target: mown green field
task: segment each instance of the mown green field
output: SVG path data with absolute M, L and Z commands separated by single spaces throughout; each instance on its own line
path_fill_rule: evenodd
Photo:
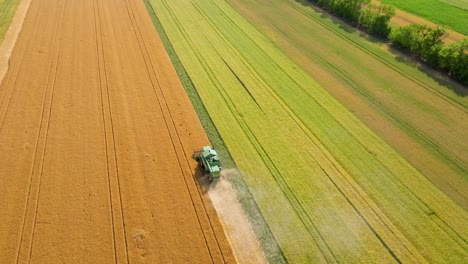
M 20 1 L 18 0 L 0 0 L 0 44 L 3 39 L 4 38 L 6 33 L 15 14 L 16 10 L 17 7 Z
M 445 1 L 439 0 L 413 0 L 409 1 L 405 0 L 379 0 L 380 2 L 390 4 L 399 9 L 403 10 L 421 17 L 440 25 L 447 27 L 468 36 L 468 10 L 467 12 L 468 1 L 446 0 Z
M 210 117 L 238 167 L 242 172 L 257 204 L 287 260 L 292 263 L 341 262 L 418 262 L 431 261 L 460 262 L 467 258 L 467 212 L 438 189 L 407 161 L 357 118 L 277 47 L 223 0 L 171 0 L 149 0 L 198 93 Z
M 468 1 L 466 0 L 440 0 L 440 1 L 457 7 L 461 8 L 465 10 L 468 10 Z

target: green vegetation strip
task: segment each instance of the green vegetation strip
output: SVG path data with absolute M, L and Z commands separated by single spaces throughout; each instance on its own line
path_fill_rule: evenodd
M 18 5 L 20 1 L 21 0 L 0 0 L 0 43 L 4 38 L 6 33 L 15 14 Z
M 244 177 L 262 213 L 286 258 L 290 263 L 341 262 L 404 262 L 445 261 L 455 263 L 466 259 L 468 230 L 465 224 L 468 220 L 467 213 L 432 185 L 428 180 L 339 103 L 227 4 L 221 0 L 181 0 L 175 1 L 149 0 L 220 135 Z
M 145 0 L 145 4 L 147 9 L 167 52 L 186 91 L 211 142 L 216 149 L 222 161 L 223 168 L 237 168 L 232 158 L 200 98 L 190 78 L 179 59 L 149 1 Z M 273 236 L 258 207 L 240 173 L 230 173 L 228 179 L 232 185 L 242 207 L 254 229 L 254 231 L 267 258 L 270 263 L 284 263 L 286 262 L 282 252 Z
M 451 4 L 445 2 L 449 1 L 429 0 L 378 0 L 381 2 L 390 4 L 400 9 L 419 16 L 440 25 L 445 26 L 463 34 L 468 36 L 468 29 L 467 25 L 468 21 L 467 1 L 451 1 Z

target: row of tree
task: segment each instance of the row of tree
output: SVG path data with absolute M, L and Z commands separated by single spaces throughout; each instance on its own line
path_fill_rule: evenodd
M 378 5 L 371 3 L 371 0 L 309 0 L 319 6 L 331 13 L 343 19 L 349 23 L 366 31 L 370 34 L 386 39 L 389 38 L 392 45 L 397 48 L 415 55 L 433 67 L 446 72 L 453 78 L 468 86 L 468 39 L 458 42 L 454 42 L 447 44 L 443 43 L 442 38 L 445 33 L 445 29 L 439 28 L 433 29 L 427 26 L 416 24 L 392 29 L 389 25 L 389 21 L 395 14 L 395 9 L 391 6 L 383 4 Z
M 416 55 L 431 66 L 446 72 L 453 78 L 461 82 L 466 85 L 468 85 L 468 38 L 460 42 L 452 42 L 448 44 L 444 44 L 442 38 L 445 33 L 445 29 L 439 28 L 433 29 L 427 26 L 416 24 L 410 24 L 412 25 L 397 28 L 392 30 L 389 36 L 392 45 L 399 49 Z
M 387 5 L 376 5 L 371 3 L 371 0 L 310 0 L 321 7 L 327 10 L 331 13 L 362 29 L 375 36 L 386 38 L 388 35 L 391 29 L 388 23 L 395 12 L 394 7 Z

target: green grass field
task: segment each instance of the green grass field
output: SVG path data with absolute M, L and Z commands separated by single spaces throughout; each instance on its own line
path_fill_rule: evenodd
M 381 2 L 393 5 L 397 8 L 419 16 L 442 26 L 452 29 L 465 35 L 468 35 L 468 10 L 467 12 L 468 1 L 460 0 L 413 0 L 409 1 L 405 0 L 378 0 Z
M 18 0 L 0 0 L 0 42 L 3 40 L 16 11 L 16 9 L 20 1 Z
M 292 263 L 337 262 L 410 262 L 436 261 L 459 262 L 466 258 L 468 231 L 466 227 L 467 213 L 438 189 L 424 176 L 339 102 L 228 4 L 223 0 L 177 1 L 149 0 L 153 7 L 219 134 L 245 179 L 265 220 L 288 261 Z

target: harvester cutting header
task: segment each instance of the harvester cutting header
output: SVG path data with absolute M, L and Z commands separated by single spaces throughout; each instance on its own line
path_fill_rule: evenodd
M 219 158 L 216 151 L 210 146 L 204 146 L 203 149 L 197 150 L 195 150 L 193 156 L 192 156 L 195 160 L 199 162 L 199 163 L 209 175 L 209 181 L 218 180 L 220 177 L 221 167 L 220 163 Z

